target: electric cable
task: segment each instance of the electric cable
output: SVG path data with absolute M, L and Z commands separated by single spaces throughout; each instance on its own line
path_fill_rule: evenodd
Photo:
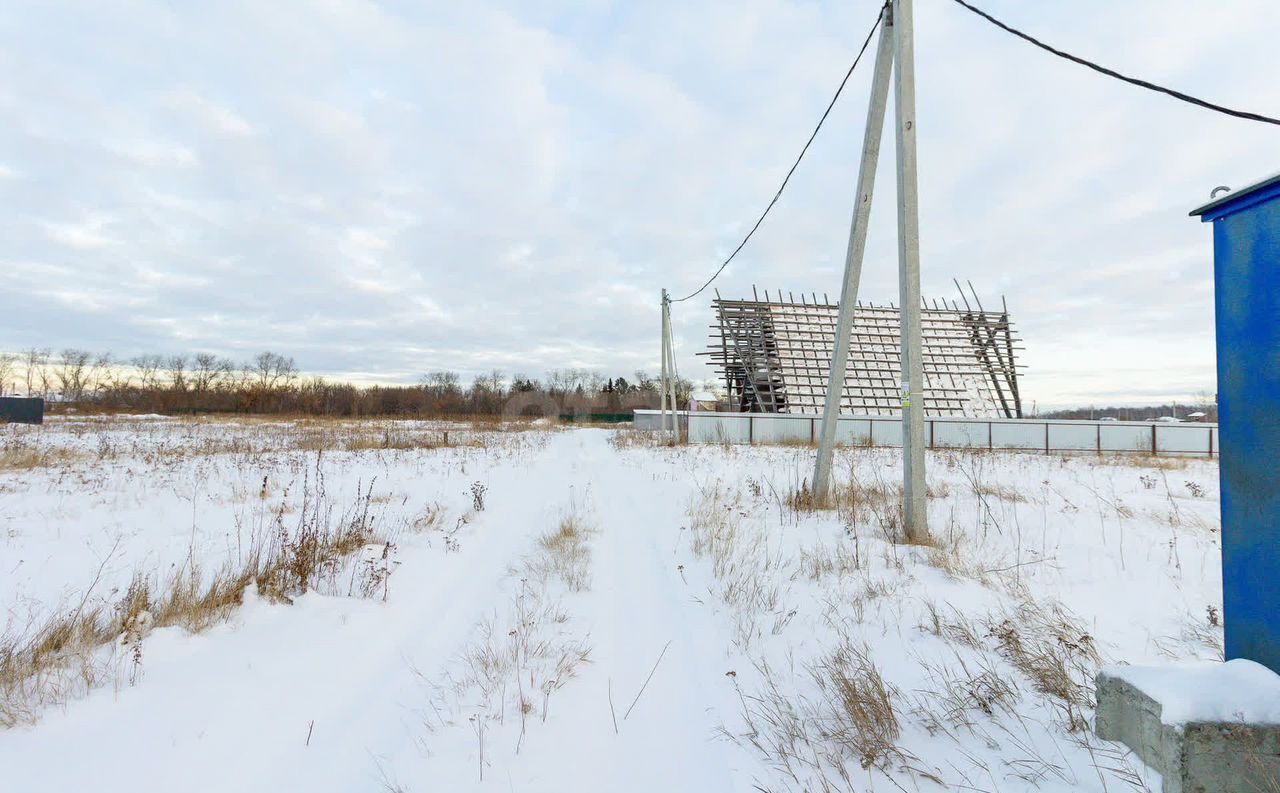
M 953 0 L 958 4 L 1003 30 L 1057 56 L 1086 67 L 1102 74 L 1142 88 L 1165 94 L 1190 104 L 1238 118 L 1276 125 L 1280 125 L 1280 119 L 1248 111 L 1237 110 L 1213 103 L 1185 93 L 1137 78 L 1127 76 L 1108 68 L 1051 46 L 1003 22 L 986 12 L 963 0 Z

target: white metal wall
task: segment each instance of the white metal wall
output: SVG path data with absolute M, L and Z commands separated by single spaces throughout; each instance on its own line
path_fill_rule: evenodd
M 931 448 L 978 448 L 1060 452 L 1136 452 L 1185 455 L 1216 456 L 1218 452 L 1217 424 L 1201 423 L 1117 422 L 1059 420 L 948 418 L 926 418 L 926 440 Z M 680 412 L 689 443 L 807 443 L 816 438 L 822 418 L 816 415 L 756 413 Z M 901 423 L 898 418 L 875 416 L 841 416 L 837 426 L 837 444 L 847 445 L 901 446 Z M 635 411 L 635 426 L 639 429 L 658 429 L 658 411 Z

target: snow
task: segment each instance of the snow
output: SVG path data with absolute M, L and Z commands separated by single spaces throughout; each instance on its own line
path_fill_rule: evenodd
M 355 422 L 322 432 L 306 422 L 87 418 L 0 429 L 0 448 L 63 450 L 69 457 L 41 467 L 0 470 L 0 611 L 8 633 L 77 602 L 97 576 L 90 598 L 109 606 L 136 573 L 155 574 L 192 564 L 208 571 L 229 560 L 274 510 L 295 510 L 306 471 L 321 470 L 333 502 L 344 505 L 371 486 L 380 524 L 394 535 L 396 564 L 383 597 L 348 597 L 346 586 L 319 588 L 282 605 L 251 595 L 228 621 L 196 634 L 168 626 L 147 634 L 136 669 L 123 657 L 111 682 L 43 712 L 38 722 L 0 731 L 0 788 L 7 790 L 303 790 L 705 791 L 943 789 L 1095 791 L 1120 789 L 1113 768 L 1148 773 L 1121 749 L 1072 727 L 1091 716 L 1087 704 L 1067 705 L 1014 661 L 1019 650 L 1041 650 L 1062 662 L 1066 690 L 1085 693 L 1099 662 L 1144 665 L 1220 658 L 1216 464 L 1182 459 L 1158 467 L 1108 458 L 944 451 L 929 455 L 930 518 L 936 549 L 891 542 L 892 515 L 869 499 L 852 514 L 795 512 L 785 500 L 808 477 L 813 450 L 793 447 L 656 447 L 623 429 L 471 428 L 461 424 Z M 814 675 L 845 645 L 865 652 L 883 678 L 897 717 L 896 752 L 863 766 L 856 750 L 832 737 L 839 713 Z M 547 571 L 543 538 L 571 514 L 587 528 L 580 586 Z M 839 450 L 835 470 L 871 487 L 891 487 L 901 476 L 895 449 Z M 343 434 L 432 437 L 448 428 L 448 448 L 356 448 Z M 443 512 L 437 529 L 415 531 L 415 518 L 433 507 Z M 484 509 L 476 510 L 470 486 L 485 485 Z M 588 651 L 581 663 L 558 665 L 577 648 Z M 316 441 L 352 448 L 317 453 Z
M 1233 659 L 1224 663 L 1210 663 L 1151 666 L 1108 666 L 1105 671 L 1128 682 L 1161 705 L 1161 722 L 1171 726 L 1194 722 L 1243 722 L 1253 724 L 1280 724 L 1280 676 L 1258 663 L 1245 659 Z

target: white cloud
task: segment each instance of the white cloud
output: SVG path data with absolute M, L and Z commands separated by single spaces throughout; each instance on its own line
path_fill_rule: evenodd
M 47 238 L 56 244 L 80 251 L 88 251 L 118 244 L 119 240 L 113 238 L 104 232 L 110 222 L 109 218 L 99 215 L 92 215 L 79 221 L 67 222 L 44 222 L 43 226 Z
M 232 109 L 190 90 L 175 90 L 161 96 L 159 100 L 160 104 L 197 123 L 205 126 L 219 133 L 232 136 L 247 136 L 253 134 L 253 127 L 247 120 Z

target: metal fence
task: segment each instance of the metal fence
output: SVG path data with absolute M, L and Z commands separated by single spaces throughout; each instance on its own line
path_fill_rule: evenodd
M 1086 420 L 1061 420 L 933 417 L 926 419 L 925 436 L 930 448 L 975 448 L 1053 452 L 1117 452 L 1203 456 L 1214 457 L 1218 452 L 1217 424 L 1203 423 L 1125 422 Z M 816 441 L 822 416 L 799 414 L 699 412 L 679 412 L 681 431 L 689 443 L 765 444 L 770 443 L 808 443 Z M 901 446 L 901 420 L 892 416 L 840 416 L 836 433 L 838 445 Z M 659 430 L 659 411 L 635 410 L 634 424 L 637 429 Z

